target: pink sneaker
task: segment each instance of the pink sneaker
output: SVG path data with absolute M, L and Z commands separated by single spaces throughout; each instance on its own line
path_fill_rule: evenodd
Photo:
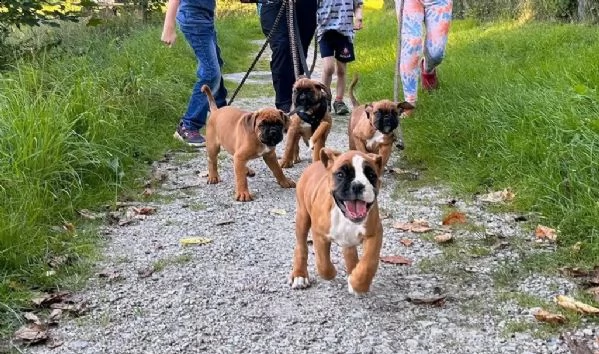
M 424 58 L 422 58 L 421 61 L 421 76 L 422 86 L 425 90 L 430 91 L 435 90 L 438 86 L 438 82 L 436 73 L 436 69 L 433 69 L 433 71 L 429 73 L 425 72 Z

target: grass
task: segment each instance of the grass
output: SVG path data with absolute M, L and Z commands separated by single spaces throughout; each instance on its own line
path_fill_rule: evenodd
M 540 213 L 542 223 L 559 230 L 559 250 L 555 257 L 561 265 L 577 263 L 599 264 L 599 87 L 599 28 L 583 25 L 504 22 L 481 25 L 473 21 L 456 21 L 452 24 L 445 62 L 439 67 L 440 89 L 430 94 L 420 92 L 417 113 L 403 125 L 407 149 L 404 154 L 408 163 L 428 167 L 426 174 L 449 184 L 456 190 L 466 195 L 511 187 L 517 194 L 513 209 Z M 394 13 L 388 12 L 379 17 L 367 12 L 368 22 L 356 37 L 357 61 L 349 66 L 350 71 L 359 73 L 362 79 L 357 88 L 357 97 L 362 101 L 390 98 L 393 91 L 393 83 L 396 35 Z M 583 243 L 580 251 L 572 256 L 567 247 L 579 241 Z
M 78 218 L 76 210 L 83 208 L 93 209 L 104 204 L 112 204 L 133 190 L 140 190 L 139 182 L 147 175 L 150 162 L 162 156 L 166 150 L 178 146 L 171 134 L 187 104 L 188 96 L 195 79 L 196 63 L 191 50 L 181 35 L 173 48 L 165 48 L 159 41 L 161 27 L 156 24 L 142 25 L 124 16 L 93 27 L 69 23 L 59 29 L 43 28 L 43 36 L 62 39 L 60 47 L 44 52 L 32 52 L 31 57 L 16 62 L 10 70 L 0 75 L 0 216 L 0 336 L 5 335 L 20 322 L 19 311 L 29 307 L 28 302 L 34 291 L 44 291 L 73 286 L 81 279 L 85 279 L 86 260 L 93 259 L 98 240 L 96 226 Z M 230 16 L 219 19 L 219 39 L 225 63 L 224 72 L 245 70 L 252 47 L 246 39 L 262 37 L 256 17 Z M 55 275 L 47 276 L 49 259 L 67 254 L 71 262 L 58 268 Z M 75 230 L 65 230 L 63 224 L 74 224 Z

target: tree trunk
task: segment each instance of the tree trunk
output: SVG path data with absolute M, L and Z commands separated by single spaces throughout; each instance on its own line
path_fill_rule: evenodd
M 582 22 L 589 22 L 598 20 L 598 18 L 595 18 L 599 9 L 599 0 L 578 0 L 578 5 L 577 10 L 578 20 Z

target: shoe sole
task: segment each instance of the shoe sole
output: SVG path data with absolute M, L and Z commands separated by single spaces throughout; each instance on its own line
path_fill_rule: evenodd
M 191 143 L 187 141 L 176 131 L 173 135 L 173 137 L 192 147 L 205 147 L 206 143 L 205 142 L 201 143 Z

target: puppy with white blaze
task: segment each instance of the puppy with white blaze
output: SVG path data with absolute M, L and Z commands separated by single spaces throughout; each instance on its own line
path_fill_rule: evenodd
M 324 280 L 332 280 L 336 275 L 336 270 L 330 259 L 330 250 L 332 241 L 342 247 L 348 278 L 348 288 L 351 293 L 359 294 L 368 292 L 378 267 L 382 240 L 383 228 L 380 220 L 377 200 L 383 168 L 382 156 L 352 150 L 342 153 L 324 147 L 320 153 L 320 161 L 313 163 L 305 169 L 298 182 L 296 193 L 296 241 L 293 259 L 293 268 L 288 281 L 293 289 L 302 289 L 310 285 L 307 267 L 308 251 L 307 238 L 310 230 L 312 234 L 317 272 Z M 363 244 L 362 258 L 358 258 L 357 245 Z

